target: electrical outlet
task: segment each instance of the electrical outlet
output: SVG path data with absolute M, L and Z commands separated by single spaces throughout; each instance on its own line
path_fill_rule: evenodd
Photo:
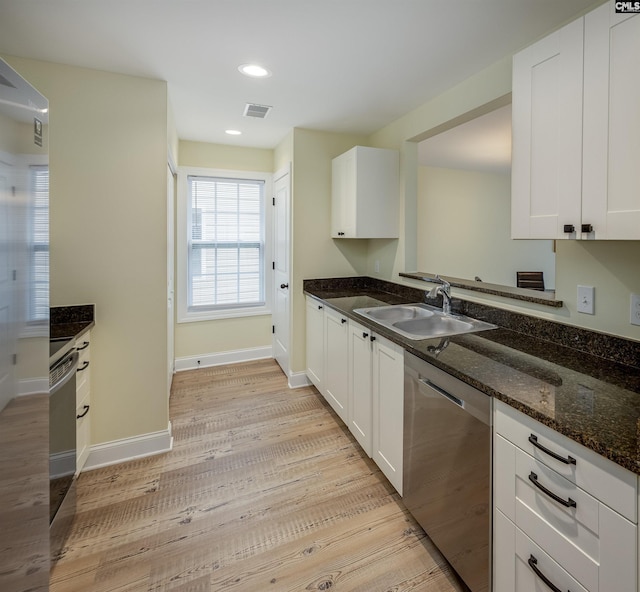
M 374 265 L 374 269 L 375 273 L 379 273 L 380 271 L 380 264 L 379 260 L 376 260 Z
M 577 311 L 582 313 L 594 315 L 594 296 L 595 288 L 592 286 L 586 286 L 578 285 L 577 290 Z
M 633 294 L 632 292 L 630 299 L 630 323 L 634 325 L 640 325 L 640 294 Z

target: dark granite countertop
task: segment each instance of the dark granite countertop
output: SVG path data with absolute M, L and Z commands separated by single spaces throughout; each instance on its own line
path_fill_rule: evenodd
M 67 338 L 76 339 L 89 330 L 95 325 L 94 316 L 94 305 L 77 305 L 73 306 L 68 306 L 52 307 L 50 310 L 50 340 L 63 339 Z
M 395 304 L 421 301 L 422 292 L 406 287 L 378 281 L 359 281 L 351 277 L 353 281 L 305 280 L 305 293 L 324 300 L 326 304 L 405 348 L 409 352 L 429 362 L 481 391 L 502 401 L 635 473 L 640 475 L 640 364 L 634 363 L 639 360 L 640 344 L 612 336 L 597 334 L 547 321 L 533 320 L 534 334 L 501 327 L 492 330 L 440 339 L 409 340 L 352 312 L 357 308 L 379 304 Z M 502 313 L 485 312 L 483 319 L 498 325 Z M 504 324 L 531 329 L 515 312 L 517 318 Z M 577 343 L 582 350 L 563 344 L 562 339 Z M 480 318 L 464 308 L 464 303 L 457 302 L 464 313 Z M 559 343 L 548 340 L 557 333 Z M 609 355 L 625 360 L 605 359 Z

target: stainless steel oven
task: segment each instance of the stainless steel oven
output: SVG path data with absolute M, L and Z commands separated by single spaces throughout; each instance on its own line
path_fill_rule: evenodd
M 76 375 L 79 357 L 71 339 L 52 340 L 50 344 L 49 401 L 49 427 L 50 525 L 51 555 L 54 560 L 58 557 L 64 543 L 68 529 L 75 513 L 76 440 Z
M 403 501 L 408 509 L 472 592 L 489 592 L 491 588 L 491 398 L 430 364 L 405 352 L 404 451 L 404 470 Z

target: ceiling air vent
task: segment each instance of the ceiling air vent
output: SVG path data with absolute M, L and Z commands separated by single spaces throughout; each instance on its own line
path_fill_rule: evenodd
M 257 104 L 247 103 L 244 111 L 243 115 L 247 117 L 261 118 L 261 119 L 265 118 L 272 108 L 271 106 L 261 105 Z

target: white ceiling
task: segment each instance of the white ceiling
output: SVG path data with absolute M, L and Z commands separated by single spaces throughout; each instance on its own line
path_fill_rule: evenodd
M 73 0 L 0 0 L 0 53 L 166 80 L 179 135 L 181 139 L 269 148 L 276 146 L 293 127 L 366 134 L 377 130 L 478 71 L 525 46 L 594 5 L 592 0 Z M 247 79 L 236 70 L 240 63 L 259 62 L 274 72 L 270 79 Z M 242 115 L 246 101 L 274 106 L 266 120 L 246 118 Z M 223 132 L 231 127 L 243 130 L 243 135 L 233 138 Z

